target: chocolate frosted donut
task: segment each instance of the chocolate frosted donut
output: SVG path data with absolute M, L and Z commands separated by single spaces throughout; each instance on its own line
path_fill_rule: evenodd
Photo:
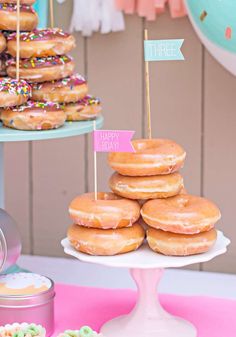
M 64 124 L 66 118 L 65 114 L 58 104 L 50 102 L 45 103 L 29 101 L 25 104 L 14 108 L 9 108 L 2 111 L 1 116 L 2 121 L 5 126 L 16 129 L 23 130 L 45 130 L 58 128 Z
M 84 97 L 88 92 L 88 86 L 86 80 L 82 76 L 78 74 L 73 75 L 62 79 L 57 81 L 48 82 L 40 83 L 35 83 L 33 86 L 33 97 L 32 95 L 33 100 L 44 101 L 49 101 L 61 103 L 75 102 Z
M 69 52 L 76 46 L 75 42 L 75 38 L 71 35 L 62 31 L 61 29 L 56 28 L 46 29 L 36 30 L 29 32 L 22 32 L 20 35 L 20 58 L 43 57 L 61 55 L 67 54 Z M 9 35 L 8 40 L 8 51 L 14 58 L 16 55 L 16 33 L 14 33 Z
M 101 114 L 102 108 L 100 103 L 100 99 L 89 95 L 75 103 L 71 103 L 63 105 L 63 108 L 65 112 L 67 117 L 67 121 L 81 121 L 90 120 L 96 118 Z
M 16 31 L 17 27 L 17 6 L 16 4 L 6 3 L 0 3 L 0 30 Z M 38 23 L 38 16 L 34 9 L 31 6 L 23 4 L 20 7 L 20 29 L 23 31 L 30 31 L 36 28 Z
M 21 78 L 33 83 L 37 82 L 41 82 L 57 80 L 72 75 L 74 70 L 75 66 L 73 59 L 67 55 L 59 56 L 42 58 L 20 59 L 20 69 L 19 73 Z M 16 76 L 16 63 L 14 59 L 10 59 L 7 64 L 7 72 L 9 76 L 15 78 Z

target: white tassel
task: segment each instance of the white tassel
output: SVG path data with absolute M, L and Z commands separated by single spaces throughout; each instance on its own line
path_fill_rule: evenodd
M 101 0 L 75 0 L 74 3 L 73 13 L 70 27 L 70 31 L 81 31 L 84 36 L 91 36 L 94 31 L 98 31 L 99 29 L 100 22 L 99 11 L 99 1 Z
M 91 34 L 90 34 L 91 36 L 93 32 L 97 32 L 99 31 L 101 15 L 100 12 L 100 0 L 89 0 L 91 1 L 90 8 L 90 25 L 92 28 Z M 85 34 L 85 36 L 89 36 L 87 35 Z
M 117 10 L 115 4 L 115 0 L 74 0 L 74 5 L 72 17 L 70 27 L 70 31 L 81 31 L 83 36 L 91 36 L 93 32 L 101 31 L 102 33 L 106 33 L 120 31 L 125 29 L 124 17 L 122 12 Z M 56 0 L 59 2 L 62 2 L 66 0 Z
M 101 33 L 105 33 L 121 31 L 125 29 L 125 25 L 123 13 L 122 12 L 117 10 L 115 6 L 114 0 L 101 0 Z

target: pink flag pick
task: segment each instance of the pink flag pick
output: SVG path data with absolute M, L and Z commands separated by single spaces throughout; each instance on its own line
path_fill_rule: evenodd
M 135 151 L 132 145 L 131 140 L 135 132 L 134 131 L 122 130 L 94 130 L 94 151 L 97 152 L 135 152 Z

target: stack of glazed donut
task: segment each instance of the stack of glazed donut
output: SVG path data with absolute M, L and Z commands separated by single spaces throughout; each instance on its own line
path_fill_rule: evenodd
M 37 29 L 38 17 L 32 6 L 35 0 L 21 0 L 20 15 L 20 52 L 19 79 L 29 82 L 32 89 L 29 102 L 25 100 L 20 103 L 14 104 L 8 104 L 7 97 L 12 94 L 1 89 L 1 82 L 0 85 L 0 95 L 4 95 L 6 103 L 2 104 L 0 99 L 0 108 L 2 108 L 1 117 L 3 124 L 8 127 L 24 130 L 43 130 L 57 128 L 63 125 L 66 120 L 71 121 L 88 120 L 96 118 L 101 111 L 100 103 L 99 99 L 88 95 L 88 87 L 84 78 L 78 74 L 74 74 L 75 64 L 73 58 L 67 55 L 76 46 L 74 37 L 58 28 Z M 2 41 L 2 50 L 6 49 L 6 53 L 0 58 L 1 76 L 7 75 L 10 78 L 16 78 L 16 62 L 17 46 L 16 21 L 17 16 L 16 11 L 16 0 L 4 1 L 0 0 L 0 29 L 5 30 L 5 37 L 1 32 L 0 37 L 0 49 Z
M 183 256 L 202 253 L 207 251 L 214 245 L 217 235 L 214 225 L 220 218 L 220 212 L 214 204 L 206 199 L 186 194 L 183 184 L 183 179 L 178 170 L 183 167 L 186 155 L 182 147 L 170 140 L 164 139 L 140 139 L 132 142 L 135 153 L 110 153 L 108 159 L 110 166 L 116 171 L 111 177 L 109 183 L 112 193 L 99 193 L 97 201 L 92 194 L 85 194 L 73 200 L 69 208 L 69 212 L 74 223 L 68 230 L 68 237 L 72 245 L 78 250 L 85 253 L 95 255 L 113 255 L 134 250 L 140 247 L 144 240 L 145 232 L 149 247 L 154 251 L 165 255 L 178 256 Z M 139 209 L 141 217 L 139 219 Z
M 69 207 L 69 213 L 73 221 L 73 225 L 69 227 L 68 233 L 68 237 L 72 245 L 79 251 L 92 255 L 113 255 L 130 252 L 139 248 L 143 242 L 145 237 L 145 232 L 142 226 L 137 222 L 140 217 L 140 204 L 136 201 L 122 198 L 112 193 L 99 192 L 96 200 L 94 193 L 89 193 L 79 196 L 72 201 Z
M 167 255 L 179 256 L 183 256 L 201 253 L 208 251 L 214 244 L 216 240 L 217 233 L 214 226 L 220 217 L 220 213 L 217 207 L 211 202 L 206 199 L 187 194 L 183 187 L 183 179 L 178 170 L 183 167 L 186 155 L 184 149 L 173 141 L 166 139 L 142 139 L 133 141 L 134 153 L 110 153 L 108 158 L 110 166 L 117 171 L 110 179 L 110 187 L 115 194 L 135 200 L 141 200 L 142 207 L 141 212 L 142 218 L 147 225 L 146 232 L 147 241 L 150 247 L 153 251 Z

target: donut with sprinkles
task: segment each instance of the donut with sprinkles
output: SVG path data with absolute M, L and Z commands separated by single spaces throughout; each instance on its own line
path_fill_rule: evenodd
M 10 57 L 7 53 L 3 53 L 1 54 L 0 55 L 0 77 L 4 77 L 7 76 L 7 75 L 6 66 L 7 68 L 6 64 Z
M 29 101 L 24 104 L 20 106 L 11 108 L 3 109 L 1 114 L 1 118 L 4 125 L 10 128 L 27 131 L 30 130 L 44 130 L 55 129 L 61 127 L 64 123 L 66 119 L 65 113 L 61 107 L 57 103 L 49 102 L 39 102 Z
M 72 103 L 66 104 L 62 106 L 66 114 L 67 120 L 68 121 L 82 121 L 91 120 L 97 118 L 101 113 L 102 109 L 100 99 L 92 96 L 91 95 L 87 95 L 86 97 L 80 100 L 75 103 Z
M 20 58 L 45 57 L 50 56 L 63 55 L 69 53 L 76 46 L 75 42 L 75 38 L 70 34 L 64 32 L 58 28 L 49 28 L 45 29 L 36 29 L 30 32 L 21 32 L 20 37 Z M 8 36 L 8 42 L 7 46 L 9 54 L 15 57 L 16 55 L 17 44 L 16 39 L 16 33 L 13 33 Z
M 2 53 L 6 48 L 6 39 L 4 35 L 0 32 L 0 53 Z
M 32 99 L 38 101 L 49 101 L 61 103 L 65 103 L 76 102 L 80 99 L 84 98 L 88 92 L 88 86 L 86 81 L 80 74 L 75 74 L 71 76 L 61 79 L 62 80 L 41 83 L 37 83 L 33 84 L 32 89 Z
M 20 4 L 28 5 L 32 5 L 34 4 L 36 0 L 20 0 Z M 17 0 L 0 0 L 0 4 L 17 4 Z
M 13 3 L 7 3 L 3 2 L 5 3 L 0 3 L 0 30 L 15 31 L 17 30 L 17 5 Z M 33 30 L 37 27 L 38 21 L 38 16 L 34 9 L 30 6 L 25 4 L 21 4 L 23 5 L 20 5 L 20 29 L 23 31 L 29 31 Z
M 12 107 L 23 104 L 24 103 L 31 97 L 32 93 L 31 87 L 26 81 L 22 80 L 17 81 L 16 79 L 6 78 L 0 78 L 0 108 L 5 108 Z
M 55 81 L 72 75 L 74 70 L 75 66 L 74 62 L 72 58 L 66 55 L 61 56 L 47 57 L 43 58 L 39 58 L 21 59 L 19 67 L 19 75 L 21 79 L 24 79 L 31 83 L 39 83 L 47 81 Z M 15 59 L 12 59 L 7 62 L 7 72 L 9 77 L 16 78 L 16 63 Z

